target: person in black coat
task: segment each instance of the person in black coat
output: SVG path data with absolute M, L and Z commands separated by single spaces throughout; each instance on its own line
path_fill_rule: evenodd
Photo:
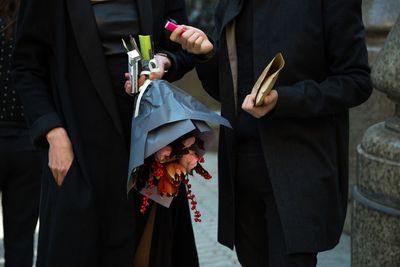
M 13 78 L 24 105 L 32 139 L 35 145 L 48 151 L 48 158 L 44 169 L 40 216 L 40 228 L 37 263 L 37 267 L 88 267 L 111 266 L 123 267 L 160 266 L 198 266 L 198 262 L 188 204 L 183 194 L 175 200 L 170 208 L 156 207 L 154 225 L 146 228 L 147 217 L 140 214 L 141 196 L 136 190 L 127 196 L 127 187 L 130 133 L 133 108 L 133 98 L 124 92 L 124 74 L 127 70 L 127 56 L 120 40 L 132 34 L 152 35 L 155 52 L 164 52 L 156 56 L 161 69 L 169 69 L 163 78 L 172 81 L 179 79 L 194 66 L 193 58 L 168 39 L 163 28 L 165 19 L 172 18 L 182 23 L 186 23 L 184 0 L 92 0 L 23 0 L 18 20 L 14 58 Z M 143 241 L 143 236 L 151 238 Z M 160 71 L 159 78 L 165 73 Z
M 39 212 L 40 182 L 42 163 L 41 153 L 35 150 L 30 141 L 23 108 L 12 81 L 11 72 L 12 51 L 14 40 L 13 35 L 19 0 L 3 0 L 0 4 L 0 184 L 2 207 L 4 238 L 4 258 L 6 267 L 31 267 L 33 262 L 34 242 L 34 235 Z
M 184 49 L 195 54 L 207 54 L 208 61 L 198 64 L 196 68 L 205 90 L 221 103 L 221 113 L 232 122 L 234 130 L 221 129 L 219 148 L 219 242 L 231 248 L 235 246 L 239 260 L 243 266 L 316 266 L 316 253 L 335 247 L 339 240 L 346 214 L 348 187 L 349 108 L 357 106 L 367 100 L 372 91 L 365 42 L 365 34 L 361 16 L 361 0 L 323 0 L 319 1 L 261 0 L 220 0 L 216 8 L 215 20 L 214 49 L 213 53 L 206 35 L 198 29 L 187 27 L 185 33 L 181 27 L 171 35 L 171 39 L 181 44 Z M 254 107 L 255 96 L 251 94 L 252 87 L 267 64 L 278 52 L 282 52 L 286 65 L 273 91 L 264 100 L 263 107 Z

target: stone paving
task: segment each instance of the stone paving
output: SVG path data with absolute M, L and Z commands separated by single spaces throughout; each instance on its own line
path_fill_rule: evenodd
M 198 208 L 202 213 L 202 223 L 197 223 L 193 222 L 200 262 L 201 267 L 240 267 L 235 252 L 217 243 L 216 239 L 217 231 L 218 181 L 216 173 L 217 158 L 215 153 L 210 153 L 206 155 L 205 168 L 213 175 L 213 179 L 206 181 L 197 175 L 190 180 L 193 186 L 193 191 L 196 195 L 198 203 Z M 346 235 L 342 235 L 340 244 L 333 250 L 319 254 L 318 261 L 318 267 L 350 267 L 350 238 Z M 2 243 L 0 242 L 0 267 L 4 267 L 3 250 Z M 3 240 L 2 221 L 2 217 L 0 212 L 0 241 Z

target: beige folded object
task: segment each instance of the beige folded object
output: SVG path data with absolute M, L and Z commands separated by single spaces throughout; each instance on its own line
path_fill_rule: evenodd
M 284 58 L 281 53 L 278 53 L 267 66 L 263 71 L 252 89 L 252 93 L 256 93 L 255 106 L 261 106 L 263 103 L 265 97 L 270 93 L 274 86 L 279 75 L 285 64 Z

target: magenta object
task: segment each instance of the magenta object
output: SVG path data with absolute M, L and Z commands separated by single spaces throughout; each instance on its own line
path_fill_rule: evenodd
M 166 25 L 165 23 L 165 29 L 166 29 L 171 32 L 172 32 L 178 28 L 179 26 L 176 24 L 170 21 L 167 21 Z M 184 32 L 187 30 L 183 29 L 183 33 Z

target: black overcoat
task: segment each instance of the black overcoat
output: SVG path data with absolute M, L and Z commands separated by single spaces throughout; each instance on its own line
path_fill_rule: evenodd
M 57 187 L 49 169 L 45 165 L 41 209 L 39 246 L 37 266 L 62 267 L 132 266 L 135 243 L 140 237 L 141 231 L 134 225 L 144 220 L 138 216 L 137 203 L 133 200 L 127 201 L 126 186 L 128 172 L 129 140 L 125 140 L 111 82 L 91 5 L 89 0 L 23 0 L 18 20 L 15 52 L 14 57 L 14 80 L 24 105 L 33 140 L 36 145 L 46 148 L 47 144 L 45 136 L 50 129 L 61 126 L 66 129 L 71 140 L 75 158 L 62 186 Z M 181 23 L 187 23 L 184 0 L 133 0 L 137 6 L 140 19 L 141 34 L 152 34 L 155 46 L 155 51 L 166 50 L 171 58 L 174 65 L 165 77 L 171 81 L 176 80 L 193 67 L 193 58 L 168 41 L 163 28 L 165 18 L 172 18 Z M 187 227 L 189 240 L 191 231 L 190 224 L 181 227 Z
M 279 95 L 275 110 L 258 121 L 259 131 L 266 162 L 284 232 L 288 252 L 315 252 L 332 248 L 338 243 L 346 213 L 348 185 L 348 154 L 349 122 L 348 109 L 364 102 L 369 96 L 372 90 L 369 76 L 370 72 L 367 60 L 367 52 L 364 41 L 364 31 L 361 15 L 361 0 L 254 0 L 253 53 L 249 55 L 254 59 L 254 81 L 277 52 L 282 52 L 286 60 L 286 65 L 278 81 L 276 88 Z M 216 54 L 209 62 L 198 65 L 197 70 L 204 87 L 212 96 L 221 102 L 223 116 L 229 119 L 235 128 L 236 108 L 240 108 L 240 103 L 235 104 L 235 74 L 234 49 L 228 54 L 227 41 L 233 39 L 226 35 L 232 27 L 232 23 L 241 10 L 240 0 L 220 0 L 216 9 L 216 28 L 214 39 L 217 49 Z M 235 147 L 234 132 L 228 129 L 221 129 L 219 151 L 219 241 L 231 248 L 234 244 L 234 203 Z

